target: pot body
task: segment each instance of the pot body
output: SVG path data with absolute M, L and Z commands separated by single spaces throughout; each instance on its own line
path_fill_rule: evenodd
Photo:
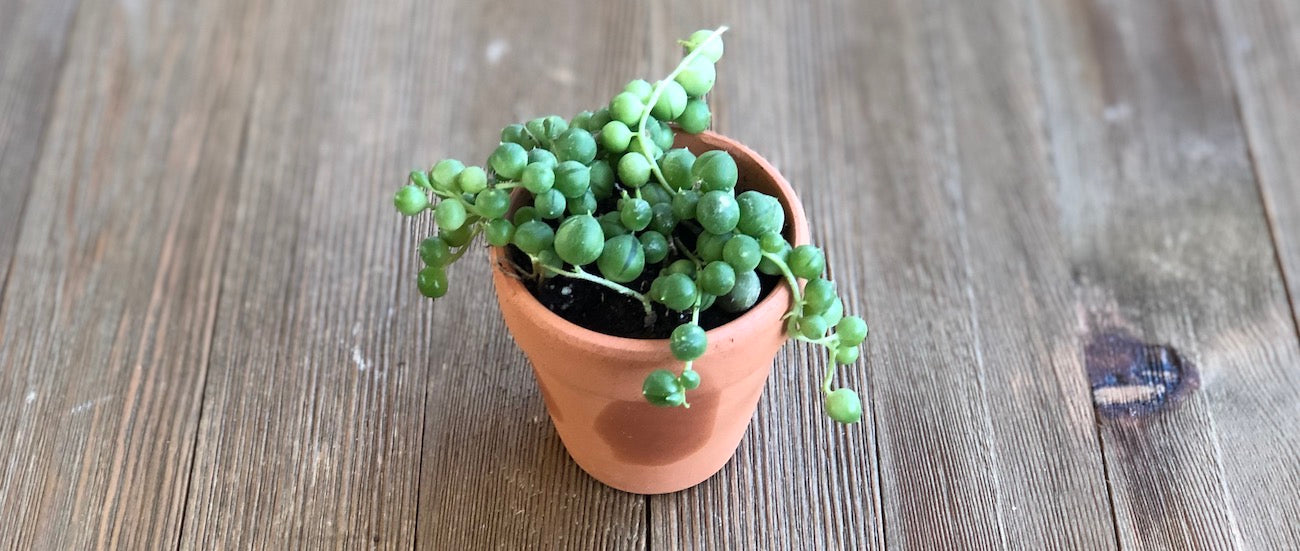
M 633 339 L 610 336 L 572 324 L 546 309 L 510 272 L 504 250 L 494 247 L 490 254 L 494 266 L 493 277 L 500 308 L 509 331 L 530 362 L 554 425 L 573 460 L 594 478 L 614 488 L 640 494 L 669 493 L 694 486 L 718 472 L 733 455 L 753 415 L 777 351 L 787 340 L 781 317 L 789 307 L 790 292 L 781 284 L 738 319 L 708 332 L 708 351 L 693 364 L 701 376 L 701 387 L 686 393 L 690 407 L 663 408 L 650 405 L 641 395 L 641 386 L 647 374 L 661 368 L 680 373 L 683 364 L 671 355 L 667 340 Z M 675 146 L 688 148 L 697 154 L 714 149 L 726 149 L 736 160 L 739 171 L 738 191 L 753 189 L 778 197 L 786 211 L 786 238 L 796 245 L 807 242 L 808 229 L 803 209 L 789 185 L 769 163 L 738 142 L 710 132 L 694 135 L 680 134 Z

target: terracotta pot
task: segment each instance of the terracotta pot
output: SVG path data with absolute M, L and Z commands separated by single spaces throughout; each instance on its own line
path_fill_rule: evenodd
M 781 284 L 738 319 L 708 332 L 708 351 L 694 364 L 702 379 L 701 387 L 687 393 L 690 408 L 660 408 L 648 404 L 639 391 L 647 374 L 661 367 L 678 373 L 682 364 L 671 355 L 667 340 L 629 339 L 598 333 L 570 323 L 548 310 L 513 276 L 501 248 L 491 250 L 498 301 L 508 329 L 530 361 L 553 423 L 572 458 L 590 475 L 613 488 L 640 494 L 669 493 L 694 486 L 716 473 L 732 457 L 752 417 L 775 355 L 787 339 L 780 319 L 789 306 L 790 292 Z M 696 136 L 680 134 L 676 145 L 698 153 L 721 148 L 733 155 L 739 167 L 738 189 L 755 189 L 779 198 L 786 210 L 786 237 L 796 244 L 806 243 L 808 231 L 804 211 L 790 186 L 768 162 L 737 141 L 709 132 Z

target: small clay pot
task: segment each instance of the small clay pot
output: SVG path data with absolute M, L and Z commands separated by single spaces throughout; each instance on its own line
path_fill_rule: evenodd
M 708 350 L 693 366 L 701 375 L 701 387 L 686 393 L 690 407 L 664 408 L 651 405 L 641 396 L 641 386 L 648 373 L 661 368 L 680 373 L 683 364 L 671 355 L 667 340 L 621 338 L 595 332 L 566 321 L 543 306 L 515 276 L 502 248 L 493 248 L 490 255 L 495 268 L 493 277 L 500 308 L 509 331 L 530 361 L 550 416 L 571 457 L 590 475 L 613 488 L 640 494 L 672 493 L 699 484 L 720 470 L 733 455 L 753 415 L 776 353 L 787 340 L 781 317 L 789 308 L 791 296 L 785 284 L 780 284 L 749 311 L 733 321 L 707 332 Z M 727 150 L 736 160 L 739 171 L 738 190 L 756 189 L 778 198 L 786 210 L 786 238 L 796 245 L 807 243 L 808 228 L 803 208 L 790 186 L 769 162 L 742 144 L 712 132 L 696 135 L 678 134 L 676 147 L 687 147 L 696 154 L 715 149 Z

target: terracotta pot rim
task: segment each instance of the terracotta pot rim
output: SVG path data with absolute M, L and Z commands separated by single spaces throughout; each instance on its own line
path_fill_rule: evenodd
M 597 348 L 632 354 L 662 354 L 668 339 L 646 339 L 615 336 L 588 329 L 567 320 L 545 307 L 523 285 L 519 280 L 506 271 L 511 269 L 505 261 L 505 247 L 491 247 L 489 256 L 495 270 L 501 270 L 506 277 L 501 278 L 504 289 L 498 290 L 514 294 L 523 294 L 526 298 L 521 306 L 527 315 L 539 318 L 562 333 L 567 333 Z M 807 224 L 804 210 L 793 188 L 768 161 L 740 142 L 711 131 L 706 131 L 694 137 L 714 149 L 726 149 L 749 157 L 768 175 L 779 192 L 776 197 L 791 213 L 787 221 L 791 242 L 797 245 L 807 242 Z M 791 297 L 789 290 L 783 281 L 745 313 L 729 322 L 706 332 L 711 342 L 739 338 L 748 332 L 747 326 L 761 321 L 776 302 L 783 303 L 779 311 L 784 312 Z

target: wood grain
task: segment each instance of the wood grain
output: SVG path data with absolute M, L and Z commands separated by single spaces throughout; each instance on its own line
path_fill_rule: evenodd
M 78 4 L 77 0 L 60 0 L 45 2 L 24 2 L 16 0 L 0 1 L 0 12 L 6 15 L 0 19 L 0 122 L 0 199 L 0 302 L 2 300 L 28 196 L 51 108 L 51 98 L 61 71 L 73 16 Z
M 864 245 L 859 252 L 845 246 L 838 258 L 861 264 L 859 280 L 876 333 L 872 338 L 872 383 L 878 427 L 885 541 L 896 547 L 936 547 L 955 541 L 981 547 L 1106 549 L 1113 543 L 1103 472 L 1070 314 L 1069 267 L 1059 248 L 1063 240 L 1050 194 L 1049 157 L 1040 130 L 1042 105 L 1035 88 L 1018 4 L 899 3 L 891 10 L 871 9 L 873 39 L 854 45 L 840 69 L 828 68 L 827 75 L 855 75 L 841 84 L 830 77 L 825 96 L 842 98 L 843 106 L 827 105 L 823 116 L 838 133 L 829 135 L 823 147 L 835 154 L 825 166 L 845 166 L 845 172 L 818 179 L 865 193 L 816 194 L 831 215 L 826 228 L 840 228 L 831 236 L 861 235 Z M 861 112 L 861 121 L 842 115 Z
M 1124 548 L 1293 548 L 1300 544 L 1300 475 L 1294 464 L 1300 453 L 1300 352 L 1250 163 L 1213 14 L 1206 2 L 1121 3 L 1063 0 L 1029 4 L 1059 186 L 1058 199 L 1078 282 L 1081 329 L 1094 336 L 1119 328 L 1149 343 L 1166 343 L 1181 351 L 1199 371 L 1200 388 L 1183 402 L 1148 416 L 1099 418 L 1120 543 Z
M 1293 319 L 1300 333 L 1300 248 L 1300 156 L 1295 155 L 1295 145 L 1300 143 L 1300 114 L 1295 107 L 1300 96 L 1300 3 L 1247 0 L 1236 2 L 1216 0 L 1215 7 L 1221 29 L 1222 50 L 1228 58 L 1228 64 L 1235 86 L 1236 98 L 1248 142 L 1253 167 L 1264 201 L 1265 209 L 1288 287 Z
M 25 549 L 166 548 L 177 542 L 215 306 L 217 274 L 221 271 L 220 220 L 230 189 L 222 184 L 235 162 L 241 118 L 227 109 L 238 97 L 242 3 L 198 2 L 169 9 L 150 3 L 123 5 L 86 1 L 75 20 L 35 173 L 0 320 L 0 435 L 6 445 L 0 453 L 0 515 L 9 520 L 0 535 L 0 547 Z
M 1104 0 L 579 3 L 245 0 L 157 1 L 0 0 L 0 354 L 0 549 L 129 548 L 707 549 L 788 548 L 1300 548 L 1300 342 L 1294 301 L 1300 280 L 1300 165 L 1289 152 L 1300 136 L 1293 100 L 1300 88 L 1300 9 L 1285 0 L 1112 2 Z M 672 41 L 699 27 L 731 24 L 713 103 L 715 129 L 742 140 L 773 161 L 799 190 L 846 302 L 873 326 L 861 361 L 836 377 L 868 400 L 863 424 L 843 428 L 825 419 L 817 389 L 824 360 L 807 346 L 786 346 L 735 458 L 716 477 L 680 494 L 646 497 L 616 492 L 586 476 L 568 457 L 548 419 L 525 360 L 499 320 L 482 251 L 473 251 L 452 270 L 452 294 L 432 304 L 414 290 L 418 243 L 431 226 L 398 218 L 389 203 L 407 170 L 450 156 L 480 163 L 506 123 L 600 106 L 629 80 L 667 73 L 679 54 Z M 1183 398 L 1131 417 L 1093 406 L 1093 344 L 1120 334 L 1182 358 L 1199 383 Z

